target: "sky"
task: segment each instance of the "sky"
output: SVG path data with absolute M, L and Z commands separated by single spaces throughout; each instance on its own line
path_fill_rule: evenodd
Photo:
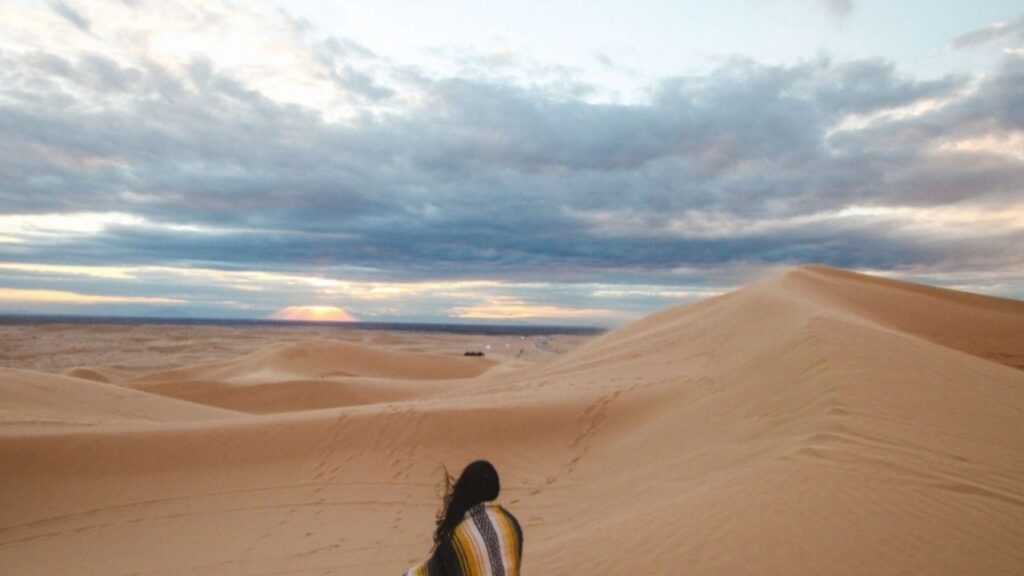
M 1024 13 L 1018 2 L 810 0 L 405 2 L 401 1 L 0 0 L 0 313 L 437 322 L 617 325 L 668 306 L 714 296 L 790 266 L 809 262 L 1002 297 L 1024 298 Z

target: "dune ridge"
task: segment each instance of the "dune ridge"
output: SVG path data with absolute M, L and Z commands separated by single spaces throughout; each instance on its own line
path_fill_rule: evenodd
M 495 365 L 494 361 L 484 358 L 461 357 L 377 349 L 356 343 L 325 340 L 313 340 L 276 346 L 254 352 L 232 360 L 148 373 L 123 381 L 122 385 L 138 390 L 197 403 L 257 414 L 309 410 L 408 399 L 439 389 L 429 381 L 463 379 L 479 376 Z
M 0 564 L 20 574 L 188 573 L 193 574 L 395 574 L 428 552 L 441 462 L 454 469 L 477 457 L 491 458 L 503 476 L 502 502 L 519 517 L 526 533 L 524 573 L 660 574 L 681 571 L 711 574 L 1020 574 L 1024 568 L 1024 373 L 1024 302 L 937 289 L 809 265 L 698 303 L 673 307 L 601 336 L 553 360 L 503 371 L 441 357 L 429 360 L 321 342 L 275 347 L 234 360 L 138 375 L 114 385 L 58 376 L 60 386 L 92 385 L 169 401 L 216 411 L 208 416 L 167 410 L 168 421 L 37 430 L 12 422 L 0 427 L 3 505 L 0 511 Z M 336 392 L 336 384 L 361 401 L 309 411 L 303 401 Z M 221 389 L 260 395 L 247 410 L 224 410 Z M 79 418 L 63 405 L 52 417 Z M 172 389 L 191 403 L 155 394 Z
M 324 340 L 315 340 L 286 344 L 254 352 L 233 360 L 149 373 L 135 378 L 138 383 L 147 383 L 201 379 L 251 383 L 277 381 L 284 377 L 363 377 L 420 380 L 456 379 L 477 376 L 494 365 L 493 361 L 483 358 L 467 358 L 375 349 L 369 346 L 348 342 Z

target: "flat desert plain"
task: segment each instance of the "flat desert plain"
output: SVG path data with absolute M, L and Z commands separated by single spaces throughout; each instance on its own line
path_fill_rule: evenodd
M 1024 302 L 950 291 L 811 266 L 797 268 L 719 297 L 671 308 L 600 336 L 486 336 L 298 328 L 74 325 L 5 326 L 0 332 L 0 573 L 15 575 L 396 575 L 429 552 L 443 465 L 454 472 L 477 457 L 492 460 L 502 476 L 501 502 L 519 518 L 525 533 L 523 574 L 1024 575 Z M 487 349 L 486 358 L 462 357 L 469 349 Z

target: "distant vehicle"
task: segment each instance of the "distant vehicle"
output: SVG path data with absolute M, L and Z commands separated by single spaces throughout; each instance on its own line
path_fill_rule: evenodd
M 475 357 L 484 357 L 485 353 L 481 351 L 466 351 L 465 353 L 464 351 L 464 356 Z

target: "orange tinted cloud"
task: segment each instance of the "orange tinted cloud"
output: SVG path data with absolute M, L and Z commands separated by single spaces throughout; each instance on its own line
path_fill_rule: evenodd
M 0 288 L 0 301 L 59 303 L 86 304 L 105 303 L 138 303 L 161 304 L 176 304 L 185 303 L 185 300 L 161 297 L 125 296 L 117 296 L 86 294 L 68 291 L 37 289 L 16 289 Z
M 487 303 L 464 307 L 456 307 L 449 310 L 450 314 L 456 317 L 471 319 L 498 319 L 502 320 L 534 318 L 543 319 L 582 319 L 613 318 L 621 314 L 617 312 L 605 309 L 577 308 L 570 308 L 558 306 L 534 304 L 511 298 L 497 297 Z
M 356 321 L 355 317 L 343 309 L 332 306 L 289 306 L 271 315 L 269 319 L 289 321 L 310 321 L 333 322 L 345 322 Z

